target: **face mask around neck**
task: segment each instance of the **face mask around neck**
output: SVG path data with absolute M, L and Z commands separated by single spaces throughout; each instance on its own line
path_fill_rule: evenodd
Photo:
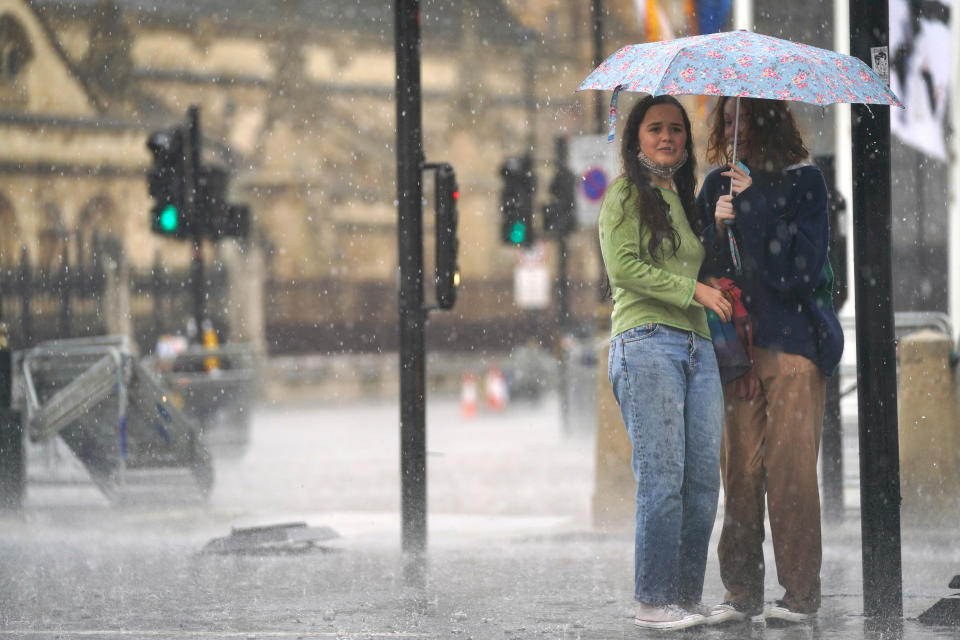
M 655 176 L 661 179 L 671 179 L 676 172 L 687 162 L 689 156 L 685 148 L 680 159 L 674 165 L 661 165 L 655 162 L 639 149 L 637 155 L 640 162 L 643 166 Z

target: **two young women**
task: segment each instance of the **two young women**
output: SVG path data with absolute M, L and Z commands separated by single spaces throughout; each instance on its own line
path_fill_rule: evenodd
M 817 286 L 823 286 L 829 234 L 825 184 L 819 170 L 803 162 L 808 155 L 789 110 L 783 102 L 741 100 L 738 158 L 748 169 L 732 164 L 733 100 L 723 100 L 717 108 L 707 158 L 724 165 L 710 173 L 696 199 L 693 149 L 689 120 L 681 104 L 670 96 L 647 97 L 633 107 L 623 132 L 620 154 L 625 173 L 608 188 L 599 219 L 600 244 L 614 303 L 608 372 L 633 447 L 632 466 L 636 478 L 635 569 L 636 625 L 649 628 L 670 629 L 737 620 L 760 613 L 763 601 L 764 492 L 768 499 L 778 576 L 786 595 L 764 613 L 769 617 L 800 622 L 819 607 L 820 521 L 816 465 L 823 411 L 825 378 L 818 366 L 817 329 L 803 306 Z M 704 309 L 728 321 L 732 306 L 715 285 L 718 276 L 730 277 L 738 284 L 754 325 L 757 394 L 743 399 L 733 383 L 722 386 Z M 718 552 L 726 592 L 723 603 L 707 611 L 700 605 L 709 541 L 716 514 L 721 471 L 725 490 L 725 517 Z M 736 233 L 743 263 L 742 274 L 732 269 L 725 234 Z

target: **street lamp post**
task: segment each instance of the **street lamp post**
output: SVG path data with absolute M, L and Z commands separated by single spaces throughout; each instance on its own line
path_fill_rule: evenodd
M 900 517 L 899 446 L 898 438 L 895 336 L 892 304 L 890 115 L 888 106 L 852 105 L 853 191 L 853 222 L 854 232 L 859 435 L 860 453 L 861 528 L 863 565 L 864 612 L 868 617 L 902 618 L 902 583 Z M 850 0 L 851 54 L 863 60 L 871 60 L 875 49 L 888 46 L 888 3 L 869 0 Z
M 411 560 L 407 566 L 415 576 L 426 549 L 426 454 L 425 431 L 425 314 L 423 289 L 423 205 L 422 166 L 423 162 L 421 106 L 419 0 L 395 0 L 397 139 L 397 185 L 398 219 L 399 298 L 400 437 L 402 550 Z

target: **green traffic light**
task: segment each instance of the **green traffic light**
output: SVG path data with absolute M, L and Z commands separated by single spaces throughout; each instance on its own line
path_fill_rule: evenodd
M 159 225 L 162 231 L 169 233 L 176 232 L 179 225 L 179 221 L 177 209 L 173 204 L 168 204 L 162 210 L 159 217 Z
M 515 221 L 510 230 L 509 237 L 511 241 L 516 244 L 521 244 L 526 240 L 527 230 L 525 223 L 521 221 Z

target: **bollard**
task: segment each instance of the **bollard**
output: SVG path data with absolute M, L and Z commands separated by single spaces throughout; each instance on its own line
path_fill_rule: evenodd
M 605 347 L 598 354 L 596 366 L 596 410 L 595 481 L 592 505 L 593 524 L 596 529 L 607 531 L 619 531 L 631 529 L 634 524 L 636 485 L 631 466 L 632 446 L 626 432 L 620 410 L 612 391 L 607 372 L 608 362 L 608 352 Z
M 957 397 L 957 375 L 950 361 L 952 346 L 949 336 L 925 329 L 907 336 L 900 342 L 899 433 L 901 474 L 902 522 L 904 527 L 953 528 L 960 526 L 960 500 L 957 489 L 960 484 L 960 407 Z
M 0 323 L 0 509 L 19 509 L 22 505 L 25 483 L 25 471 L 22 428 L 19 413 L 11 409 L 13 373 L 12 364 L 12 354 L 8 347 L 6 324 Z

